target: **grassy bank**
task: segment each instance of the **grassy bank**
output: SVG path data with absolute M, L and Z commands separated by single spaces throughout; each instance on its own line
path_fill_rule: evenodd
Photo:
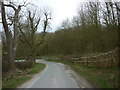
M 35 63 L 37 64 L 33 67 L 29 69 L 23 70 L 21 71 L 23 72 L 27 73 L 26 74 L 15 76 L 17 77 L 12 77 L 7 79 L 3 79 L 2 82 L 2 88 L 15 88 L 25 82 L 31 79 L 33 75 L 38 73 L 45 68 L 45 64 L 39 63 Z
M 49 60 L 47 61 L 52 61 L 59 62 L 69 65 L 72 69 L 78 73 L 78 74 L 83 76 L 96 87 L 103 88 L 114 88 L 118 87 L 118 68 L 116 67 L 106 68 L 102 68 L 90 66 L 86 66 L 78 64 L 74 64 L 70 62 L 55 60 Z

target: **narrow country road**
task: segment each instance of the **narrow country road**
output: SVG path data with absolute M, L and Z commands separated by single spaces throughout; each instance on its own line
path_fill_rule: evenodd
M 41 60 L 37 60 L 37 62 L 43 63 L 46 64 L 46 68 L 36 77 L 31 80 L 25 84 L 20 87 L 23 88 L 79 88 L 77 85 L 76 81 L 72 78 L 65 68 L 64 65 L 63 65 L 60 63 L 45 61 Z

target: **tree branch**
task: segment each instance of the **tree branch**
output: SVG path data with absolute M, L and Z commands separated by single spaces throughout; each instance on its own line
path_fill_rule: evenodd
M 4 6 L 10 7 L 14 9 L 16 12 L 16 9 L 13 5 L 9 4 L 4 4 Z
M 19 30 L 26 40 L 28 44 L 30 47 L 32 47 L 28 39 L 27 39 L 26 35 L 24 33 L 21 28 L 19 27 Z M 19 25 L 20 26 L 20 25 Z
M 1 10 L 2 14 L 1 12 L 3 26 L 6 34 L 6 37 L 9 38 L 10 34 L 9 33 L 9 29 L 7 24 L 5 11 L 4 3 L 2 1 L 1 4 Z
M 37 31 L 37 28 L 39 24 L 40 20 L 40 17 L 39 20 L 38 20 L 36 25 L 35 26 L 35 31 Z
M 46 13 L 44 13 L 45 17 L 44 25 L 43 30 L 43 34 L 41 40 L 37 45 L 35 51 L 37 49 L 39 45 L 40 45 L 44 42 L 44 38 L 46 34 L 46 29 L 48 24 L 48 20 L 52 18 L 51 17 L 49 18 L 48 19 L 48 14 Z

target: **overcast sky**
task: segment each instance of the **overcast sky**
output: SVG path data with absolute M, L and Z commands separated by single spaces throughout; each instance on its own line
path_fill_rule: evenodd
M 60 26 L 61 22 L 67 18 L 70 19 L 74 17 L 72 16 L 75 16 L 77 12 L 77 10 L 80 6 L 80 4 L 81 6 L 83 2 L 96 1 L 97 1 L 97 0 L 31 0 L 31 2 L 35 4 L 36 5 L 41 8 L 45 7 L 49 7 L 52 8 L 52 20 L 51 25 L 52 31 L 55 31 L 58 26 Z M 99 1 L 101 2 L 104 1 L 109 1 L 107 0 L 98 0 Z M 116 1 L 120 1 L 118 0 L 113 0 Z
M 42 8 L 46 7 L 50 7 L 52 10 L 52 20 L 51 25 L 52 31 L 55 31 L 57 27 L 61 24 L 61 22 L 67 18 L 71 19 L 74 15 L 75 16 L 77 9 L 81 1 L 84 1 L 82 0 L 32 0 L 31 2 L 38 6 L 38 7 Z
M 51 26 L 53 32 L 56 28 L 57 27 L 59 26 L 61 22 L 67 18 L 72 18 L 76 13 L 76 9 L 77 11 L 78 5 L 84 0 L 27 0 L 27 1 L 32 3 L 36 5 L 37 7 L 41 8 L 48 7 L 52 9 L 52 17 Z M 10 0 L 12 1 L 16 1 L 20 3 L 21 2 L 26 1 L 24 0 Z
M 67 18 L 70 19 L 74 16 L 76 15 L 77 9 L 82 3 L 80 2 L 91 1 L 89 0 L 27 0 L 27 1 L 32 3 L 36 5 L 37 7 L 41 8 L 48 7 L 52 9 L 52 19 L 51 26 L 52 30 L 49 31 L 55 31 L 57 27 L 61 24 L 61 22 Z M 24 0 L 14 0 L 12 1 L 22 2 L 26 0 Z M 105 0 L 101 0 L 99 1 L 103 1 Z M 93 1 L 95 0 L 91 0 Z M 120 0 L 116 0 L 118 1 Z

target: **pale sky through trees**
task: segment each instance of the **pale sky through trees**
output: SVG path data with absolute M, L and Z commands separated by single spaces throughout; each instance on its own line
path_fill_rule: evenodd
M 42 9 L 43 8 L 49 7 L 52 11 L 51 10 L 52 14 L 51 29 L 50 31 L 49 29 L 50 33 L 52 31 L 52 32 L 56 30 L 55 29 L 61 24 L 61 22 L 67 18 L 69 18 L 69 19 L 73 17 L 74 16 L 75 16 L 77 9 L 80 3 L 81 2 L 84 0 L 27 0 L 29 2 L 37 6 L 37 7 Z M 16 3 L 16 1 L 20 3 L 26 0 L 19 0 L 20 1 L 16 0 L 9 0 L 11 1 L 15 1 Z
M 104 2 L 105 1 L 110 1 L 108 0 L 27 0 L 30 1 L 34 4 L 41 8 L 48 7 L 51 9 L 52 9 L 52 17 L 51 26 L 52 30 L 48 30 L 51 32 L 51 31 L 53 32 L 54 31 L 59 27 L 63 20 L 68 19 L 66 18 L 71 19 L 74 17 L 72 16 L 76 16 L 77 10 L 80 6 L 81 4 L 82 6 L 83 2 L 96 1 Z M 120 1 L 120 0 L 113 0 L 116 1 Z
M 84 1 L 82 0 L 31 0 L 31 2 L 41 8 L 43 8 L 50 7 L 48 8 L 52 9 L 52 17 L 51 26 L 52 30 L 49 31 L 55 31 L 55 30 L 61 23 L 64 19 L 69 18 L 69 19 L 73 17 L 76 13 L 78 7 L 81 1 Z
M 66 18 L 70 19 L 74 17 L 72 16 L 75 16 L 77 12 L 78 6 L 79 8 L 82 3 L 80 2 L 93 1 L 97 1 L 95 0 L 26 0 L 29 2 L 37 6 L 37 7 L 42 9 L 43 8 L 49 7 L 52 11 L 52 15 L 51 28 L 49 31 L 52 32 L 56 30 L 57 28 L 58 27 L 59 27 L 63 20 L 67 19 Z M 9 0 L 11 1 L 15 1 L 21 3 L 24 1 L 27 1 L 25 0 Z M 101 1 L 106 1 L 104 0 L 98 0 Z M 118 1 L 120 0 L 116 0 L 114 1 Z M 105 0 L 107 1 L 109 0 Z M 0 26 L 1 28 L 1 24 Z

